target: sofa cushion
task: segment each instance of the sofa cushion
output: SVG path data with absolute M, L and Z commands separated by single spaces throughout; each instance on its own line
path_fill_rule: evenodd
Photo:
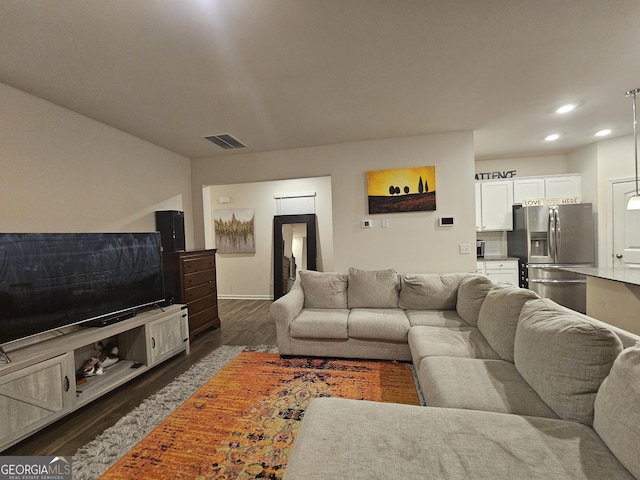
M 399 284 L 397 272 L 393 269 L 373 271 L 369 271 L 361 270 L 351 267 L 348 273 L 348 308 L 398 308 L 398 294 Z
M 348 278 L 346 274 L 301 270 L 299 273 L 305 296 L 304 303 L 304 308 L 331 308 L 344 309 L 348 308 L 347 299 L 347 284 Z
M 289 328 L 291 337 L 296 338 L 323 339 L 344 340 L 348 340 L 348 321 L 349 310 L 345 309 L 303 309 L 301 313 L 292 321 Z
M 479 312 L 477 326 L 491 347 L 499 354 L 501 358 L 510 362 L 514 362 L 514 345 L 516 330 L 520 314 L 525 303 L 530 300 L 539 298 L 537 294 L 531 290 L 519 288 L 509 284 L 495 284 L 487 294 Z
M 608 374 L 615 359 L 622 350 L 621 340 L 609 329 L 592 324 L 576 315 L 545 308 L 545 303 L 539 300 L 531 300 L 523 307 L 516 333 L 514 351 L 515 365 L 521 375 L 534 389 L 542 399 L 561 419 L 577 421 L 592 426 L 595 396 L 602 382 Z
M 312 401 L 306 411 L 284 474 L 284 480 L 333 480 L 338 479 L 365 480 L 386 478 L 401 479 L 495 480 L 500 479 L 555 480 L 580 479 L 601 479 L 634 480 L 632 476 L 605 446 L 593 429 L 575 422 L 460 409 L 435 408 L 335 398 L 319 398 Z
M 407 337 L 410 326 L 409 322 L 403 310 L 399 309 L 387 309 L 355 308 L 350 311 L 348 318 L 348 332 L 350 338 L 399 342 L 407 342 Z
M 515 369 L 514 364 L 503 360 L 493 360 L 451 357 L 427 357 L 422 360 L 418 376 L 427 406 L 470 409 L 551 418 L 558 418 L 556 414 L 546 405 Z
M 612 452 L 633 475 L 640 479 L 640 457 L 637 452 L 640 440 L 640 346 L 628 348 L 618 356 L 608 376 L 602 384 L 596 396 L 594 419 L 594 428 Z
M 473 358 L 499 359 L 498 355 L 489 345 L 476 327 L 447 328 L 426 326 L 417 326 L 410 329 L 408 339 L 414 365 L 418 369 L 423 358 L 431 356 L 443 356 Z
M 412 327 L 415 326 L 422 326 L 457 327 L 468 327 L 469 325 L 459 316 L 455 310 L 404 310 Z
M 478 314 L 486 296 L 493 284 L 490 279 L 482 275 L 470 275 L 464 277 L 460 282 L 458 289 L 458 297 L 456 305 L 456 310 L 460 317 L 473 327 L 477 326 Z
M 399 296 L 399 308 L 418 310 L 446 310 L 455 309 L 457 298 L 457 294 L 458 286 L 461 280 L 466 274 L 405 274 L 401 280 L 401 288 Z

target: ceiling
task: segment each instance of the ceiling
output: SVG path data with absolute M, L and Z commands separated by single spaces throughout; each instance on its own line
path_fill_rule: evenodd
M 363 140 L 474 130 L 477 159 L 564 153 L 597 141 L 594 132 L 610 127 L 613 137 L 632 133 L 631 99 L 625 98 L 625 91 L 640 86 L 640 9 L 636 0 L 161 0 L 2 0 L 0 7 L 0 81 L 193 159 L 230 154 L 202 138 L 208 134 L 230 133 L 249 147 L 231 152 L 259 152 Z M 578 103 L 578 108 L 566 115 L 554 114 L 556 108 L 565 103 Z M 562 136 L 555 142 L 544 142 L 544 136 L 557 131 Z

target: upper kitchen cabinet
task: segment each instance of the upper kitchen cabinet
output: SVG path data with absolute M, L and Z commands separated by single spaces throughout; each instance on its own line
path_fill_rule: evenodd
M 581 177 L 578 173 L 573 175 L 563 175 L 543 177 L 532 177 L 516 179 L 513 180 L 513 200 L 515 204 L 521 204 L 526 200 L 533 200 L 547 198 L 558 198 L 581 197 Z
M 490 181 L 476 183 L 476 231 L 498 231 L 513 230 L 512 208 L 513 202 L 513 181 Z
M 557 176 L 545 178 L 545 198 L 558 198 L 581 197 L 581 175 L 568 175 L 566 176 Z

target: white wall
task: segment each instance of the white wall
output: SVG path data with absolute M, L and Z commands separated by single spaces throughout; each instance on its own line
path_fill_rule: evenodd
M 567 169 L 567 157 L 564 155 L 546 155 L 542 156 L 536 156 L 494 159 L 486 160 L 476 160 L 475 167 L 476 174 L 487 172 L 499 172 L 516 170 L 516 174 L 514 178 L 520 177 L 574 173 Z
M 58 106 L 0 83 L 0 219 L 0 228 L 6 232 L 92 232 L 115 231 L 155 231 L 155 210 L 174 209 L 185 211 L 185 225 L 187 245 L 193 246 L 190 176 L 190 161 L 186 158 Z
M 400 272 L 444 272 L 475 271 L 475 256 L 458 254 L 459 243 L 474 244 L 475 237 L 473 135 L 470 131 L 453 133 L 347 143 L 301 149 L 251 154 L 239 154 L 203 159 L 192 159 L 194 222 L 196 245 L 204 245 L 204 229 L 201 185 L 218 185 L 310 177 L 331 176 L 334 262 L 333 271 L 346 272 L 350 266 L 366 269 L 394 268 Z M 411 167 L 435 164 L 437 180 L 437 211 L 385 215 L 368 215 L 366 172 L 370 170 Z M 438 218 L 444 215 L 456 217 L 456 227 L 438 227 Z M 373 219 L 373 229 L 362 229 L 360 221 L 365 218 Z M 389 219 L 389 228 L 381 229 L 382 218 Z
M 599 213 L 598 218 L 599 240 L 598 258 L 600 266 L 612 266 L 613 243 L 612 196 L 612 180 L 631 179 L 635 177 L 635 164 L 634 159 L 633 136 L 627 136 L 599 142 L 597 155 L 598 173 L 598 193 Z
M 245 254 L 217 254 L 217 277 L 218 293 L 220 297 L 235 298 L 273 298 L 273 218 L 276 213 L 275 194 L 315 192 L 315 196 L 318 236 L 317 240 L 318 270 L 332 271 L 334 267 L 331 178 L 327 176 L 313 178 L 207 186 L 209 201 L 210 216 L 217 210 L 250 208 L 255 210 L 255 230 L 256 252 Z M 215 233 L 212 224 L 205 236 L 214 238 Z M 230 203 L 219 204 L 220 197 L 230 197 Z M 213 241 L 211 245 L 215 248 Z

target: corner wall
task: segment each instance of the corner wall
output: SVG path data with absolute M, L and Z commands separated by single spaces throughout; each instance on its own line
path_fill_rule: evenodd
M 190 175 L 189 159 L 4 84 L 0 84 L 0 226 L 3 232 L 98 232 L 121 231 L 155 231 L 155 210 L 173 209 L 185 211 L 185 228 L 187 245 L 193 247 Z
M 367 141 L 282 151 L 250 154 L 239 154 L 192 160 L 191 165 L 196 246 L 204 246 L 204 228 L 202 186 L 326 176 L 331 176 L 333 231 L 334 271 L 346 272 L 350 266 L 366 269 L 394 268 L 399 272 L 447 272 L 476 271 L 476 256 L 458 254 L 459 243 L 473 244 L 475 240 L 474 177 L 473 136 L 471 132 L 454 133 Z M 437 211 L 376 215 L 368 215 L 366 172 L 370 170 L 412 167 L 435 164 L 437 183 Z M 454 216 L 457 224 L 453 227 L 438 227 L 438 219 L 442 216 Z M 370 217 L 374 226 L 370 229 L 361 229 L 361 221 Z M 389 219 L 389 228 L 381 228 L 381 219 Z

